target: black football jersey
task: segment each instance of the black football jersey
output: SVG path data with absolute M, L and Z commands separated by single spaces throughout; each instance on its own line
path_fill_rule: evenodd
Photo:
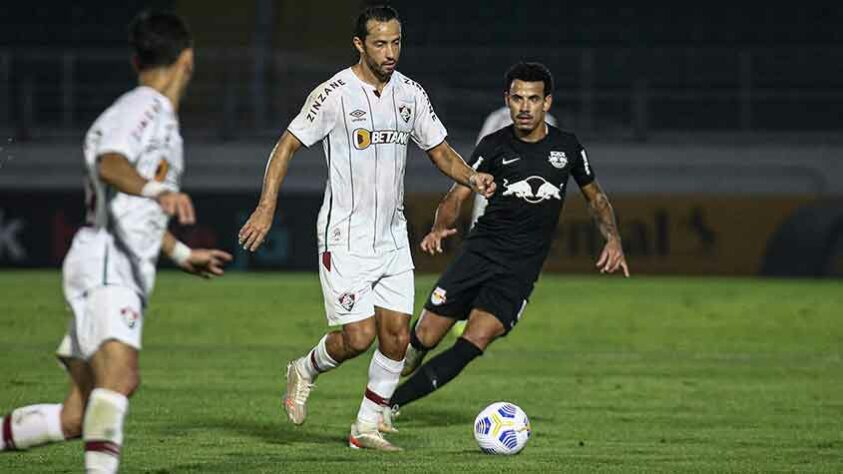
M 474 151 L 468 163 L 477 170 L 493 175 L 497 186 L 496 192 L 490 199 L 485 211 L 467 237 L 467 249 L 510 267 L 519 275 L 531 281 L 536 281 L 549 250 L 564 202 L 569 176 L 573 176 L 580 188 L 595 180 L 594 171 L 583 147 L 574 135 L 549 125 L 547 135 L 540 141 L 533 143 L 524 142 L 516 137 L 513 124 L 483 138 Z

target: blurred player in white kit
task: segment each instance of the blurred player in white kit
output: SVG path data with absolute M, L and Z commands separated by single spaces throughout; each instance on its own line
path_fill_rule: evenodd
M 133 51 L 132 62 L 138 74 L 138 86 L 120 97 L 98 117 L 85 136 L 84 155 L 86 174 L 86 223 L 76 234 L 63 265 L 64 296 L 73 314 L 68 329 L 56 353 L 71 377 L 70 390 L 63 404 L 38 404 L 15 409 L 1 420 L 0 448 L 7 452 L 80 437 L 84 440 L 86 472 L 93 473 L 117 472 L 123 441 L 123 422 L 128 410 L 128 399 L 139 386 L 139 355 L 144 314 L 155 281 L 158 253 L 166 253 L 182 270 L 208 278 L 224 274 L 222 267 L 232 256 L 220 250 L 190 249 L 166 230 L 170 216 L 175 215 L 181 224 L 193 224 L 195 217 L 190 197 L 179 191 L 183 169 L 183 144 L 176 112 L 193 73 L 193 52 L 191 35 L 184 21 L 173 14 L 144 12 L 136 17 L 129 27 L 129 38 Z

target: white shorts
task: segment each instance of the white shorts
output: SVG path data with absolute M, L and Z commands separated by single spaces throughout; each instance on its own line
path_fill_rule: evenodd
M 100 286 L 89 290 L 83 295 L 68 300 L 72 315 L 67 332 L 55 353 L 61 358 L 74 358 L 86 360 L 93 356 L 102 344 L 109 340 L 116 340 L 139 350 L 141 349 L 141 338 L 143 317 L 141 299 L 134 290 L 120 286 Z
M 409 246 L 378 256 L 363 256 L 350 254 L 342 250 L 333 250 L 319 255 L 319 272 L 328 323 L 332 326 L 343 325 L 366 319 L 374 315 L 375 307 L 396 311 L 409 315 L 413 314 L 414 294 L 413 264 Z

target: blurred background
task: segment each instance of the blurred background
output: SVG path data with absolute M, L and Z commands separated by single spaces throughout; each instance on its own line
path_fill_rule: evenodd
M 503 74 L 512 63 L 521 59 L 542 61 L 555 73 L 554 113 L 561 126 L 579 135 L 615 208 L 631 269 L 640 274 L 767 275 L 821 277 L 843 275 L 843 54 L 843 8 L 812 6 L 718 6 L 701 3 L 671 8 L 600 7 L 590 2 L 418 2 L 390 1 L 402 17 L 404 38 L 399 70 L 424 85 L 449 134 L 449 143 L 468 157 L 487 114 L 502 106 Z M 235 252 L 236 233 L 256 203 L 267 155 L 312 88 L 357 59 L 351 45 L 353 19 L 367 1 L 130 1 L 34 2 L 6 2 L 0 13 L 0 267 L 58 266 L 83 215 L 81 138 L 97 115 L 135 84 L 126 37 L 127 22 L 143 8 L 174 10 L 188 20 L 195 38 L 197 70 L 179 117 L 186 145 L 185 190 L 194 196 L 200 224 L 176 231 L 192 245 L 219 246 Z M 327 174 L 320 147 L 297 154 L 282 191 L 279 213 L 267 245 L 254 256 L 237 251 L 235 268 L 310 270 L 316 269 L 315 222 Z M 578 194 L 571 191 L 546 269 L 565 273 L 590 273 L 603 243 Z M 411 145 L 406 176 L 408 225 L 414 247 L 429 228 L 436 204 L 450 184 L 418 149 Z M 433 258 L 414 254 L 420 271 L 441 270 L 451 254 Z M 461 241 L 457 237 L 447 244 L 451 253 Z

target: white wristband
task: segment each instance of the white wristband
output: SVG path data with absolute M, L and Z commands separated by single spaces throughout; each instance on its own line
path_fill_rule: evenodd
M 169 255 L 172 261 L 179 265 L 183 264 L 190 258 L 192 250 L 185 244 L 177 240 L 175 243 L 173 248 Z
M 165 192 L 170 191 L 169 187 L 162 183 L 154 180 L 149 180 L 143 187 L 141 191 L 141 196 L 153 199 L 157 198 L 159 196 Z

